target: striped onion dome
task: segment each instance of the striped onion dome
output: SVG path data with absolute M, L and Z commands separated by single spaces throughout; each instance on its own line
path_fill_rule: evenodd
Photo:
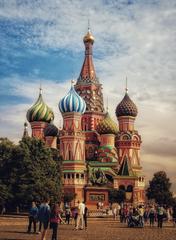
M 127 92 L 126 93 L 124 97 L 121 102 L 117 105 L 116 110 L 116 115 L 117 117 L 124 116 L 129 116 L 136 117 L 138 112 L 137 108 L 133 101 L 130 98 Z
M 73 85 L 71 88 L 67 95 L 63 98 L 61 100 L 59 103 L 59 108 L 61 112 L 61 113 L 72 112 L 78 112 L 82 114 L 85 112 L 86 108 L 86 104 L 82 97 L 81 98 L 75 90 Z
M 45 137 L 49 136 L 56 137 L 58 133 L 58 128 L 53 124 L 52 123 L 48 124 L 48 126 L 44 129 L 44 133 Z
M 118 129 L 117 125 L 111 118 L 109 114 L 110 113 L 107 113 L 104 119 L 97 125 L 96 130 L 99 134 L 116 134 L 118 133 Z
M 39 121 L 46 122 L 50 123 L 54 118 L 54 116 L 53 112 L 44 102 L 42 96 L 42 91 L 40 88 L 40 91 L 38 99 L 34 105 L 27 111 L 27 115 L 26 116 L 28 121 L 30 122 Z

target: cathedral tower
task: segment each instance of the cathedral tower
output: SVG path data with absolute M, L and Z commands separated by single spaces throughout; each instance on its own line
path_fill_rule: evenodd
M 79 95 L 85 100 L 86 104 L 86 111 L 84 114 L 82 118 L 82 124 L 83 130 L 95 130 L 97 125 L 102 118 L 104 118 L 104 107 L 103 103 L 102 86 L 99 82 L 98 78 L 97 78 L 93 62 L 93 56 L 92 51 L 94 40 L 94 38 L 89 28 L 88 31 L 86 35 L 85 35 L 83 39 L 85 46 L 85 56 L 82 68 L 80 74 L 80 75 L 75 86 L 75 88 Z
M 54 115 L 52 111 L 44 102 L 42 96 L 42 89 L 40 88 L 39 96 L 35 104 L 27 111 L 27 115 L 26 116 L 28 121 L 30 122 L 32 130 L 32 137 L 36 137 L 42 139 L 44 139 L 44 130 L 50 122 L 54 119 Z
M 94 38 L 89 28 L 88 31 L 86 35 L 84 36 L 83 40 L 85 47 L 85 55 L 83 64 L 79 77 L 75 86 L 75 88 L 78 94 L 85 100 L 86 104 L 86 110 L 82 117 L 82 130 L 87 131 L 86 134 L 86 160 L 91 160 L 95 158 L 95 154 L 94 154 L 97 150 L 98 141 L 96 132 L 95 131 L 96 127 L 100 121 L 104 118 L 105 114 L 104 109 L 102 89 L 102 85 L 100 84 L 96 74 L 93 62 L 93 55 L 92 50 L 93 48 Z
M 119 124 L 119 131 L 116 138 L 116 147 L 118 150 L 118 154 L 120 166 L 120 171 L 119 169 L 117 180 L 118 178 L 118 187 L 126 190 L 127 195 L 126 196 L 128 200 L 133 199 L 133 202 L 144 202 L 144 188 L 145 184 L 144 182 L 144 178 L 140 161 L 140 155 L 141 137 L 138 132 L 134 127 L 134 122 L 138 112 L 135 104 L 130 98 L 128 94 L 128 90 L 126 87 L 126 92 L 124 97 L 121 102 L 117 106 L 116 110 L 116 114 Z
M 50 123 L 44 130 L 45 141 L 47 146 L 51 148 L 55 148 L 56 150 L 57 146 L 57 142 L 58 132 L 58 128 L 52 123 Z
M 86 109 L 86 105 L 84 100 L 79 96 L 75 90 L 73 84 L 70 90 L 66 96 L 59 102 L 59 108 L 62 114 L 63 118 L 63 129 L 60 133 L 60 153 L 63 158 L 64 187 L 64 193 L 72 193 L 76 195 L 76 199 L 83 200 L 84 198 L 84 191 L 83 189 L 86 182 L 86 175 L 85 152 L 85 135 L 83 131 L 82 132 L 81 119 L 82 115 Z
M 29 137 L 28 130 L 28 123 L 26 122 L 25 121 L 24 126 L 23 138 Z

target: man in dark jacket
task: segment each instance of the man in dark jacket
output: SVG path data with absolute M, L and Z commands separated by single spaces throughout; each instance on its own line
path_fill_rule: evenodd
M 31 231 L 31 227 L 33 223 L 34 233 L 36 233 L 36 225 L 38 217 L 38 209 L 35 203 L 36 202 L 32 202 L 32 205 L 29 212 L 29 220 L 28 231 L 26 232 L 30 233 Z
M 50 217 L 50 210 L 49 201 L 48 199 L 44 199 L 43 203 L 40 205 L 39 209 L 38 218 L 40 222 L 39 233 L 41 229 L 42 224 L 43 226 L 43 230 L 41 240 L 45 240 L 45 238 L 47 231 L 49 223 Z

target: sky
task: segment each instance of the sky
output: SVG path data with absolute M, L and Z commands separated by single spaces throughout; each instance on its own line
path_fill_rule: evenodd
M 59 101 L 68 91 L 70 87 L 70 81 L 78 78 L 84 58 L 84 50 L 83 37 L 87 31 L 89 18 L 91 31 L 95 38 L 93 52 L 95 69 L 103 88 L 104 101 L 106 107 L 108 98 L 109 111 L 113 119 L 117 122 L 114 110 L 125 94 L 125 78 L 128 78 L 129 95 L 138 107 L 138 115 L 134 126 L 142 137 L 141 156 L 141 161 L 147 180 L 151 178 L 156 171 L 165 170 L 173 183 L 173 190 L 176 191 L 176 129 L 175 125 L 176 113 L 176 12 L 176 0 L 97 0 L 92 1 L 78 0 L 0 0 L 0 122 L 0 137 L 7 137 L 15 142 L 19 141 L 23 133 L 23 125 L 26 120 L 26 112 L 38 98 L 40 82 L 42 84 L 44 101 L 53 109 L 55 116 L 55 125 L 60 127 L 62 118 L 59 112 L 58 105 Z

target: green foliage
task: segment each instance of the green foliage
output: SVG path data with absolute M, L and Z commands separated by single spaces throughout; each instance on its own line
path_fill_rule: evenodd
M 31 138 L 23 138 L 19 145 L 15 146 L 9 142 L 3 141 L 3 144 L 0 143 L 0 164 L 4 166 L 0 171 L 0 177 L 2 185 L 0 181 L 0 187 L 5 185 L 5 188 L 8 189 L 8 196 L 1 197 L 7 202 L 7 204 L 14 207 L 19 206 L 23 206 L 28 205 L 33 200 L 41 201 L 44 197 L 48 196 L 52 201 L 60 201 L 61 197 L 61 186 L 62 188 L 61 179 L 61 158 L 60 158 L 57 150 L 48 148 L 46 147 L 44 142 L 35 138 Z
M 13 157 L 13 152 L 15 148 L 15 146 L 11 141 L 6 138 L 0 138 L 0 204 L 1 206 L 11 197 L 9 184 L 9 168 L 11 163 L 12 155 Z
M 173 199 L 172 194 L 170 190 L 171 186 L 170 179 L 169 179 L 164 171 L 160 171 L 155 173 L 152 180 L 150 181 L 149 182 L 149 186 L 146 192 L 148 199 L 154 199 L 156 203 L 161 204 L 172 205 Z
M 126 198 L 125 191 L 120 189 L 119 190 L 115 189 L 111 189 L 110 191 L 109 189 L 109 201 L 112 203 L 118 203 L 120 204 L 125 201 Z

